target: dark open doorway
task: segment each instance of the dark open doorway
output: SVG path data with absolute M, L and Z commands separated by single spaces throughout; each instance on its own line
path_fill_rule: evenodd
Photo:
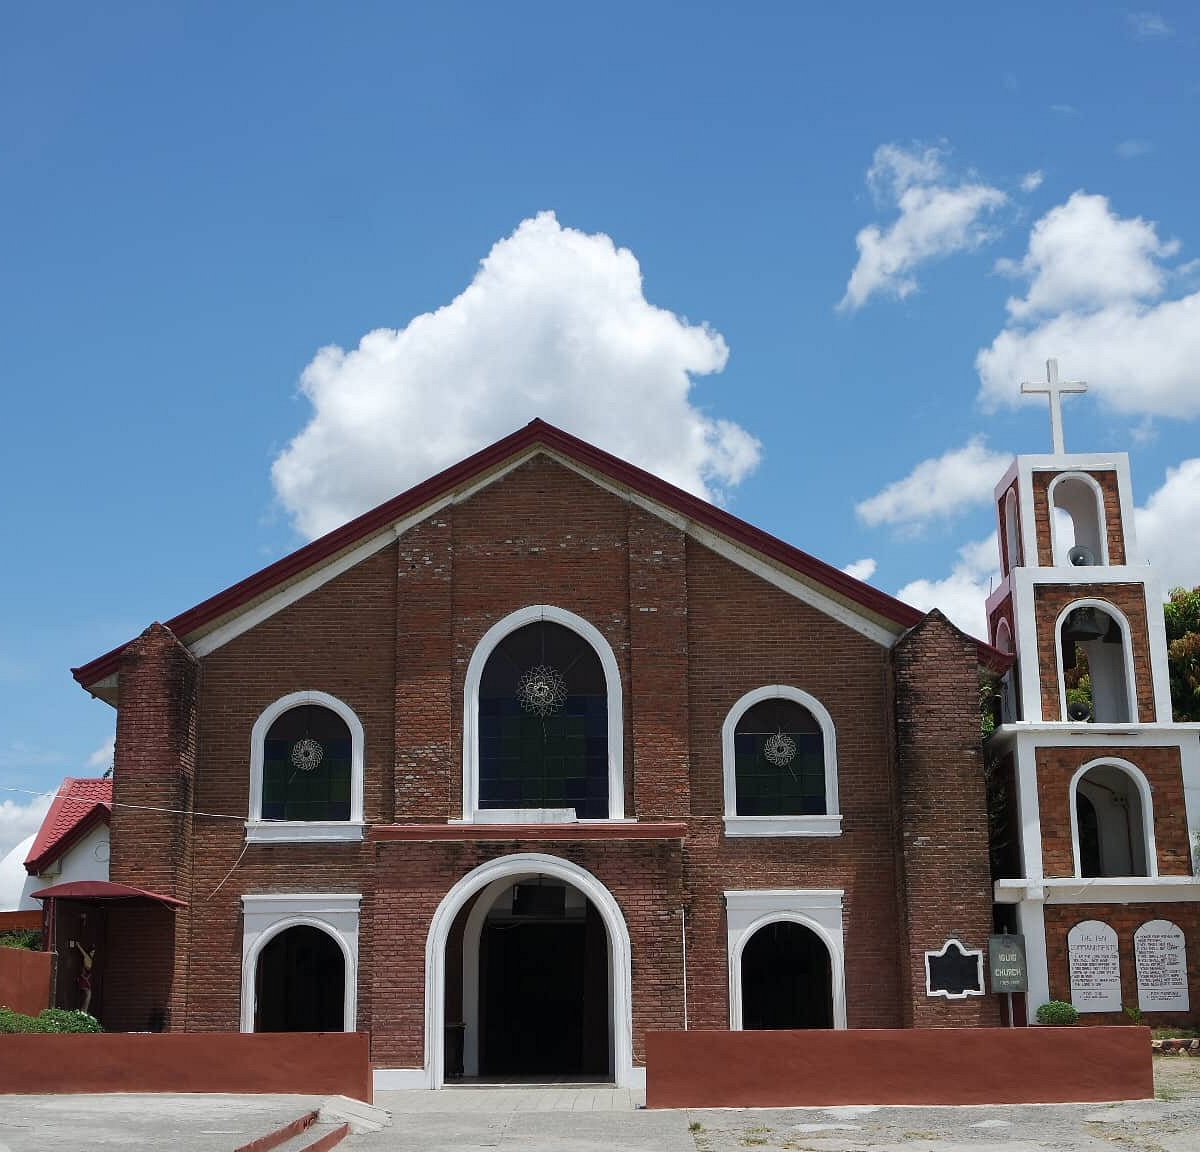
M 829 1028 L 833 1026 L 831 958 L 824 943 L 809 927 L 789 921 L 781 921 L 766 925 L 754 933 L 743 949 L 741 960 L 742 996 L 742 1025 L 744 1029 L 786 1029 Z
M 608 947 L 606 929 L 596 909 L 586 900 L 581 907 L 548 897 L 556 888 L 542 885 L 542 898 L 531 898 L 527 885 L 516 885 L 511 903 L 503 896 L 483 925 L 479 952 L 480 1074 L 487 1077 L 604 1077 L 610 1075 Z
M 255 1030 L 261 1032 L 344 1031 L 345 962 L 340 946 L 326 933 L 311 926 L 296 926 L 279 933 L 261 950 L 256 971 L 256 1007 Z

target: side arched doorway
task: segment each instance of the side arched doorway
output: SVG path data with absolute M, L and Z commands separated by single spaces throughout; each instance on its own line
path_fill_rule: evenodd
M 303 1032 L 344 1031 L 345 961 L 340 945 L 327 933 L 310 925 L 296 925 L 278 932 L 259 951 L 255 972 L 255 1007 L 254 1032 Z
M 624 1087 L 633 1085 L 630 940 L 624 918 L 612 894 L 590 873 L 569 861 L 538 853 L 520 853 L 495 859 L 469 872 L 446 895 L 433 918 L 426 948 L 426 1081 L 431 1088 L 441 1087 L 447 1075 L 528 1076 L 537 1078 L 602 1077 Z
M 834 1027 L 832 970 L 829 950 L 824 941 L 809 927 L 791 920 L 774 920 L 757 929 L 744 944 L 740 958 L 742 1028 L 747 1029 L 789 1029 L 830 1028 Z

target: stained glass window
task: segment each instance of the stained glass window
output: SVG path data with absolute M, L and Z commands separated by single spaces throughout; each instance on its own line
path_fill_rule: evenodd
M 597 653 L 577 632 L 555 623 L 540 620 L 510 633 L 493 649 L 482 674 L 479 691 L 479 805 L 481 809 L 573 808 L 580 819 L 608 818 L 608 704 L 604 671 Z
M 762 701 L 745 711 L 736 725 L 734 740 L 736 787 L 736 813 L 740 816 L 816 815 L 827 814 L 823 731 L 812 713 L 794 701 L 780 697 Z
M 266 820 L 319 821 L 345 821 L 350 820 L 352 760 L 351 734 L 345 721 L 331 710 L 317 705 L 301 705 L 281 714 L 271 726 L 264 741 L 262 818 Z

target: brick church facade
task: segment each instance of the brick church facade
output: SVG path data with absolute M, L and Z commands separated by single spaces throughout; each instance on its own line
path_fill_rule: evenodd
M 1059 992 L 1068 903 L 1038 899 L 1036 878 L 1068 870 L 1071 841 L 1060 814 L 1080 745 L 1096 737 L 1045 738 L 1013 712 L 996 738 L 993 777 L 1008 776 L 1026 834 L 1033 786 L 1046 824 L 1041 873 L 1026 840 L 1008 856 L 995 890 L 990 866 L 985 758 L 979 734 L 979 673 L 1004 675 L 1006 708 L 1054 703 L 1019 662 L 1034 625 L 1012 574 L 991 602 L 995 648 L 923 614 L 540 420 L 75 672 L 81 685 L 117 708 L 110 880 L 147 895 L 91 908 L 98 1010 L 113 1030 L 367 1030 L 378 1087 L 440 1086 L 447 1078 L 476 1075 L 594 1075 L 636 1085 L 649 1029 L 922 1027 L 1002 1023 L 1001 1001 L 972 976 L 993 930 L 994 896 L 1035 936 L 1040 908 L 1044 993 Z M 1107 737 L 1087 756 L 1141 758 L 1152 791 L 1159 879 L 1190 875 L 1181 736 L 1140 742 Z M 1195 904 L 1163 904 L 1145 885 L 1110 920 L 1169 912 L 1197 955 Z M 1135 672 L 1139 706 L 1162 718 L 1162 668 Z M 1153 613 L 1143 595 L 1132 652 L 1154 647 Z M 961 980 L 938 987 L 930 957 L 958 956 Z M 1034 595 L 1035 612 L 1051 628 L 1061 584 Z M 50 913 L 77 936 L 79 908 L 66 898 Z M 1031 559 L 1039 545 L 1037 512 L 1021 512 Z M 1121 567 L 1116 598 L 1127 597 L 1133 571 Z

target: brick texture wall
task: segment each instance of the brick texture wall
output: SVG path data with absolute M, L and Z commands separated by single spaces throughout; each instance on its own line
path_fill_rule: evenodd
M 936 609 L 899 642 L 894 650 L 899 767 L 899 811 L 901 823 L 902 879 L 899 889 L 906 931 L 902 956 L 908 985 L 903 994 L 904 1024 L 919 1027 L 999 1024 L 998 999 L 989 995 L 957 1001 L 925 996 L 925 951 L 938 951 L 947 938 L 956 938 L 969 948 L 985 948 L 992 922 L 985 783 L 977 713 L 978 679 L 974 641 L 956 629 Z
M 1200 1002 L 1200 905 L 1154 902 L 1119 906 L 1103 905 L 1049 905 L 1044 909 L 1050 998 L 1070 1002 L 1070 971 L 1067 939 L 1070 929 L 1080 921 L 1100 920 L 1116 930 L 1119 949 L 1122 1005 L 1135 1008 L 1138 1002 L 1134 942 L 1134 932 L 1147 921 L 1163 919 L 1174 922 L 1184 932 L 1188 975 L 1190 1011 L 1180 1013 L 1156 1012 L 1146 1014 L 1146 1023 L 1153 1027 L 1173 1025 L 1194 1026 L 1196 1010 Z M 1129 1018 L 1122 1012 L 1083 1014 L 1079 1022 L 1089 1024 L 1129 1024 Z
M 1113 470 L 1097 470 L 1083 472 L 1099 484 L 1103 495 L 1105 523 L 1104 528 L 1107 534 L 1108 562 L 1112 565 L 1125 564 L 1126 556 L 1118 492 L 1117 473 Z M 1038 471 L 1033 474 L 1035 528 L 1038 550 L 1038 565 L 1050 567 L 1053 563 L 1051 524 L 1048 489 L 1060 472 Z
M 1035 587 L 1035 613 L 1043 718 L 1047 720 L 1063 719 L 1059 691 L 1060 679 L 1054 623 L 1065 608 L 1073 602 L 1087 597 L 1112 604 L 1123 613 L 1129 624 L 1138 718 L 1143 724 L 1156 719 L 1144 586 L 1139 584 L 1079 584 L 1074 585 L 1039 585 Z
M 983 784 L 980 769 L 973 644 L 940 619 L 912 634 L 893 668 L 887 650 L 544 456 L 406 532 L 399 540 L 205 657 L 197 671 L 167 633 L 130 654 L 122 674 L 118 756 L 119 795 L 151 796 L 142 765 L 172 747 L 172 769 L 154 787 L 180 789 L 194 778 L 196 817 L 184 827 L 166 817 L 114 817 L 114 864 L 148 869 L 187 900 L 196 931 L 176 1019 L 195 1031 L 238 1027 L 241 977 L 241 893 L 361 892 L 359 1027 L 371 1029 L 376 1065 L 413 1068 L 423 1061 L 425 945 L 433 912 L 453 884 L 478 863 L 517 850 L 551 852 L 589 869 L 615 895 L 632 937 L 635 1056 L 647 1029 L 680 1027 L 683 1015 L 680 911 L 687 909 L 690 1026 L 726 1028 L 729 1014 L 724 891 L 747 888 L 843 888 L 849 1023 L 852 1027 L 995 1022 L 991 1002 L 927 1000 L 921 954 L 953 935 L 981 947 L 990 928 Z M 251 728 L 263 709 L 284 695 L 309 688 L 331 693 L 353 708 L 365 727 L 365 817 L 369 824 L 439 822 L 462 817 L 462 703 L 467 665 L 484 632 L 510 612 L 542 602 L 583 616 L 603 634 L 618 660 L 625 711 L 624 760 L 627 817 L 685 819 L 688 835 L 681 841 L 245 844 Z M 720 727 L 732 704 L 754 687 L 791 684 L 819 698 L 835 722 L 843 834 L 834 838 L 725 838 Z M 904 752 L 903 781 L 897 776 L 896 723 Z M 901 715 L 893 715 L 893 674 L 901 686 Z
M 1135 746 L 1039 748 L 1036 757 L 1044 874 L 1050 878 L 1075 875 L 1071 830 L 1070 779 L 1083 764 L 1111 757 L 1132 763 L 1143 772 L 1151 786 L 1158 871 L 1160 875 L 1188 876 L 1191 872 L 1180 750 L 1178 746 L 1149 747 Z

